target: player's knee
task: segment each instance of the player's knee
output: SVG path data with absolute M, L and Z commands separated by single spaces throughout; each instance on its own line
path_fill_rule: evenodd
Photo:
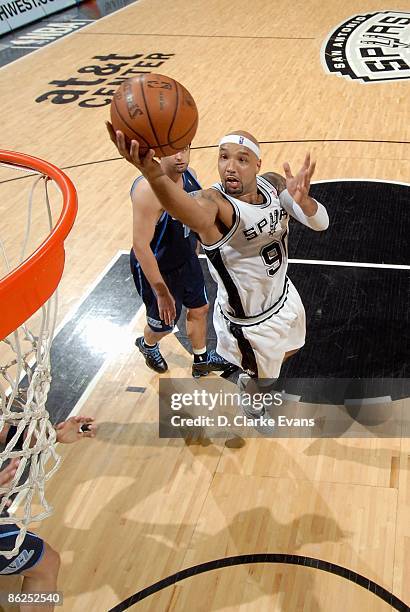
M 44 542 L 44 551 L 41 560 L 33 567 L 23 573 L 23 574 L 32 578 L 40 578 L 55 579 L 58 575 L 61 563 L 61 559 L 59 553 L 53 549 L 50 545 Z
M 198 320 L 200 320 L 206 317 L 208 313 L 209 309 L 209 304 L 206 304 L 202 306 L 197 308 L 192 308 L 187 311 L 187 319 L 191 321 Z

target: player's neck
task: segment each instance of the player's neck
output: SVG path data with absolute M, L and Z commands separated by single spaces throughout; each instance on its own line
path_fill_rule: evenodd
M 256 181 L 255 182 L 253 186 L 245 193 L 239 196 L 238 199 L 247 203 L 252 204 L 263 204 L 264 202 L 264 198 L 262 194 L 258 191 L 258 189 Z
M 250 193 L 249 194 L 245 194 L 238 197 L 238 199 L 247 203 L 252 204 L 263 204 L 265 200 L 261 193 Z
M 167 175 L 174 183 L 183 185 L 183 177 L 181 173 L 177 172 L 171 172 L 167 173 Z

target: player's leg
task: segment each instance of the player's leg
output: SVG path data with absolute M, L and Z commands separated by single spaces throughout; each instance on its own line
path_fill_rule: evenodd
M 206 352 L 206 342 L 207 320 L 209 306 L 208 303 L 195 308 L 188 308 L 186 316 L 186 327 L 187 335 L 190 341 L 194 355 L 203 353 L 201 352 Z
M 300 349 L 299 348 L 297 349 L 291 350 L 286 352 L 282 363 L 283 363 L 289 358 L 297 353 Z
M 168 365 L 160 351 L 159 346 L 159 342 L 164 336 L 169 334 L 171 330 L 160 334 L 152 331 L 150 327 L 147 324 L 144 329 L 144 335 L 136 338 L 135 344 L 144 357 L 147 366 L 158 373 L 165 373 L 168 369 Z
M 158 373 L 163 373 L 168 370 L 168 366 L 159 349 L 159 343 L 161 339 L 172 331 L 173 327 L 165 324 L 160 318 L 157 301 L 156 297 L 136 260 L 132 250 L 131 249 L 130 260 L 130 264 L 135 286 L 146 308 L 146 312 L 147 322 L 145 326 L 143 336 L 136 338 L 135 344 L 144 357 L 146 365 Z
M 24 577 L 21 589 L 22 593 L 49 592 L 53 592 L 57 590 L 57 579 L 60 567 L 60 555 L 51 546 L 44 542 L 44 549 L 42 557 L 34 566 L 27 570 L 23 570 L 21 573 Z M 20 608 L 22 612 L 38 612 L 39 607 L 28 604 L 21 604 Z M 41 606 L 41 610 L 45 612 L 50 612 L 54 610 L 54 605 L 50 603 Z
M 289 279 L 289 290 L 287 300 L 279 310 L 265 321 L 255 326 L 240 327 L 234 332 L 238 335 L 243 336 L 242 347 L 247 345 L 249 351 L 253 352 L 257 367 L 253 369 L 252 377 L 241 375 L 238 381 L 238 385 L 241 391 L 250 395 L 261 394 L 274 394 L 276 382 L 280 374 L 282 364 L 290 357 L 299 351 L 305 341 L 306 326 L 305 321 L 305 311 L 298 292 Z M 265 408 L 258 409 L 255 414 L 251 407 L 245 412 L 253 416 L 265 414 Z
M 191 343 L 194 356 L 194 363 L 192 367 L 192 376 L 197 377 L 206 375 L 212 371 L 224 371 L 231 365 L 214 350 L 208 351 L 206 346 L 207 322 L 209 307 L 204 278 L 199 260 L 195 253 L 186 263 L 183 270 L 183 303 L 187 309 L 186 327 L 188 336 Z
M 159 373 L 167 372 L 168 366 L 159 349 L 159 341 L 166 335 L 172 332 L 175 324 L 181 314 L 182 304 L 179 287 L 180 270 L 178 269 L 167 273 L 163 273 L 163 278 L 175 302 L 175 320 L 169 325 L 164 322 L 160 317 L 157 299 L 150 286 L 146 282 L 144 288 L 144 302 L 146 306 L 147 320 L 147 324 L 144 330 L 144 337 L 137 338 L 136 343 L 141 353 L 144 355 L 146 363 L 149 367 Z
M 144 328 L 143 335 L 145 344 L 148 346 L 152 346 L 160 342 L 160 340 L 171 332 L 172 329 L 161 332 L 154 331 L 151 326 L 147 323 Z
M 37 535 L 31 532 L 27 532 L 17 554 L 9 559 L 0 555 L 0 575 L 20 575 L 24 577 L 21 590 L 25 593 L 57 591 L 57 580 L 60 564 L 59 554 L 55 551 Z M 13 550 L 20 528 L 15 524 L 0 525 L 0 545 L 3 550 Z M 20 608 L 22 612 L 34 612 L 39 609 L 38 605 L 22 604 Z M 54 609 L 54 604 L 45 602 L 41 609 L 49 612 Z

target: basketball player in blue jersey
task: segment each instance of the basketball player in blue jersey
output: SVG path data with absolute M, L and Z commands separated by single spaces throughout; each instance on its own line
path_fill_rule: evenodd
M 194 356 L 192 375 L 196 377 L 206 374 L 211 371 L 224 370 L 230 365 L 214 351 L 207 351 L 206 346 L 207 316 L 209 308 L 202 270 L 196 252 L 197 239 L 188 228 L 163 209 L 146 179 L 142 175 L 135 180 L 131 189 L 131 197 L 133 205 L 133 245 L 130 255 L 131 269 L 136 287 L 146 307 L 147 323 L 142 337 L 137 338 L 135 344 L 144 356 L 147 366 L 159 373 L 167 372 L 168 366 L 159 349 L 159 341 L 173 330 L 174 324 L 180 316 L 182 305 L 187 308 L 186 323 L 187 334 L 190 340 Z M 193 170 L 188 167 L 190 152 L 189 147 L 174 155 L 161 158 L 160 165 L 162 171 L 180 191 L 193 192 L 201 189 Z
M 0 555 L 0 575 L 19 575 L 23 577 L 21 592 L 26 594 L 35 593 L 50 593 L 57 590 L 57 581 L 60 565 L 60 556 L 50 545 L 32 532 L 27 531 L 17 553 L 9 559 L 4 556 Z M 76 416 L 70 418 L 56 426 L 56 442 L 70 444 L 85 438 L 93 438 L 96 434 L 96 426 L 92 417 Z M 13 550 L 17 536 L 20 530 L 17 524 L 13 523 L 10 516 L 10 522 L 0 524 L 0 550 Z M 6 467 L 0 470 L 0 486 L 6 490 L 12 486 L 12 482 L 18 467 L 18 459 L 12 459 Z M 5 446 L 17 432 L 17 427 L 6 423 L 0 432 L 0 445 Z M 39 609 L 39 604 L 21 603 L 21 610 L 32 612 Z M 28 431 L 26 428 L 13 448 L 21 450 Z M 40 608 L 45 612 L 52 612 L 54 605 L 46 598 Z M 32 439 L 30 446 L 35 443 Z M 27 597 L 27 602 L 31 601 Z
M 193 206 L 190 196 L 181 192 L 165 174 L 160 164 L 156 161 L 152 150 L 140 159 L 138 142 L 132 141 L 128 150 L 123 135 L 119 130 L 116 134 L 116 145 L 121 155 L 143 173 L 164 209 L 198 234 L 208 259 L 210 272 L 219 286 L 214 311 L 214 325 L 218 340 L 217 351 L 226 359 L 239 366 L 261 385 L 278 378 L 283 361 L 303 347 L 305 339 L 305 312 L 299 294 L 287 275 L 288 259 L 289 216 L 316 231 L 326 230 L 329 222 L 325 207 L 309 196 L 310 181 L 316 167 L 308 153 L 299 172 L 294 176 L 288 163 L 284 164 L 285 178 L 271 171 L 259 176 L 261 161 L 258 141 L 248 132 L 236 131 L 228 134 L 220 140 L 218 166 L 221 182 L 195 194 Z

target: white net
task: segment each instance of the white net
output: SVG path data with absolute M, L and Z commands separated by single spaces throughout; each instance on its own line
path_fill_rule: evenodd
M 42 520 L 51 514 L 53 509 L 45 498 L 45 483 L 59 467 L 60 459 L 55 450 L 56 432 L 49 420 L 46 403 L 51 380 L 50 365 L 50 350 L 56 322 L 57 306 L 57 291 L 39 311 L 6 338 L 0 341 L 0 445 L 0 471 L 4 468 L 11 459 L 18 458 L 19 464 L 12 482 L 0 487 L 0 525 L 16 523 L 20 529 L 15 539 L 13 550 L 0 550 L 0 554 L 8 558 L 17 554 L 30 522 Z M 54 207 L 61 212 L 61 192 L 57 189 L 53 191 L 58 194 L 56 207 L 50 196 L 50 186 L 54 184 L 50 178 L 28 168 L 0 163 L 1 206 L 0 229 L 0 279 L 16 268 L 49 234 L 53 226 Z M 17 495 L 20 502 L 16 515 L 10 515 L 8 508 Z M 5 436 L 10 431 L 7 443 Z M 26 189 L 28 189 L 28 207 L 27 202 Z M 5 305 L 0 305 L 0 312 Z M 26 202 L 21 205 L 22 198 Z

